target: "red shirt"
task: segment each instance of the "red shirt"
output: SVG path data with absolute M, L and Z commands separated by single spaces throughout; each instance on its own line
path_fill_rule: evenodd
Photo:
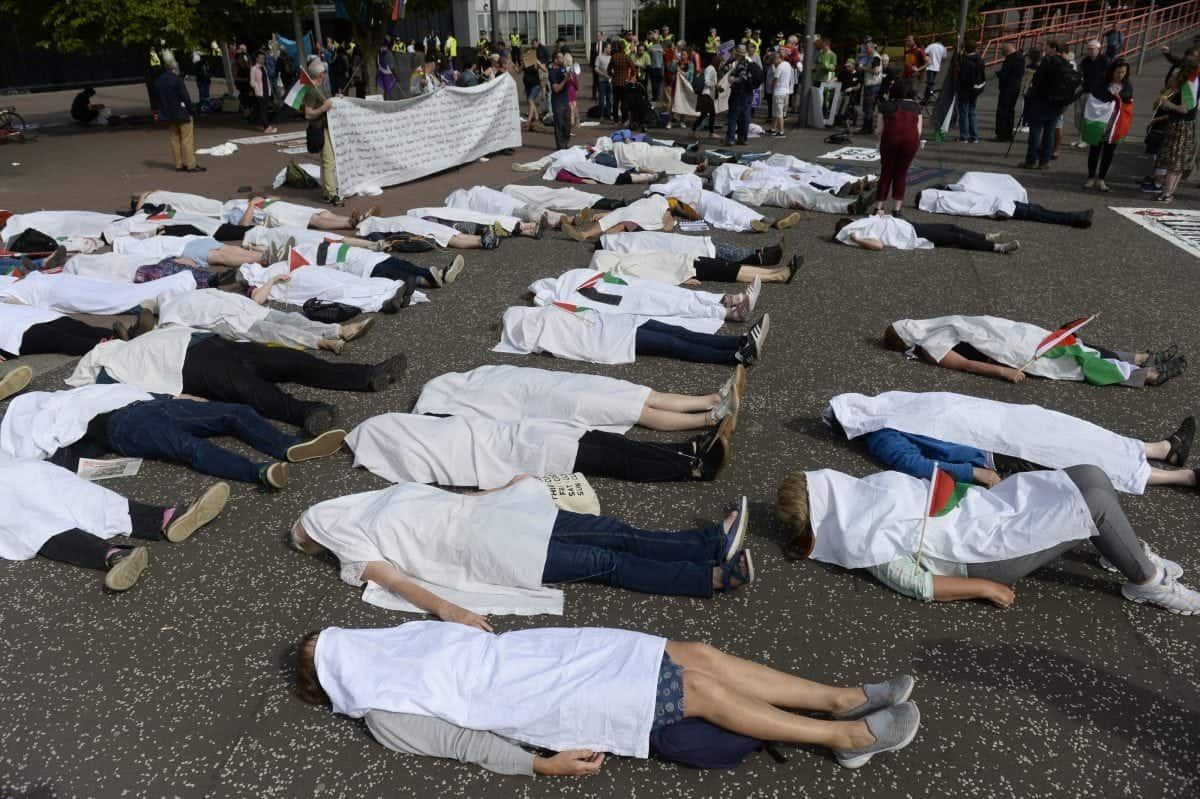
M 911 49 L 904 52 L 904 59 L 903 78 L 909 78 L 915 76 L 916 72 L 927 64 L 927 59 L 923 49 L 919 46 L 915 46 Z

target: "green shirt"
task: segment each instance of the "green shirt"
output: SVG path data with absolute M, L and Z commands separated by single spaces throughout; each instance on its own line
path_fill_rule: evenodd
M 832 50 L 827 52 L 821 52 L 817 54 L 817 59 L 818 67 L 814 73 L 814 77 L 818 82 L 823 81 L 831 80 L 836 72 L 837 64 L 837 56 Z

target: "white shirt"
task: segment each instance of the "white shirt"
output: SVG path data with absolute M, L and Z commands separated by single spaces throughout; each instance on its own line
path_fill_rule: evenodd
M 695 257 L 715 257 L 716 249 L 712 239 L 706 236 L 695 236 L 657 231 L 607 233 L 601 236 L 601 245 L 603 250 L 622 254 L 666 252 L 689 255 Z
M 772 91 L 774 95 L 789 95 L 793 93 L 795 82 L 795 71 L 790 63 L 781 60 L 773 67 L 774 79 L 774 83 Z
M 396 567 L 406 578 L 439 597 L 477 613 L 529 615 L 541 613 L 562 614 L 562 591 L 543 586 L 542 578 L 552 530 L 558 510 L 544 482 L 535 478 L 524 478 L 507 488 L 481 495 L 460 494 L 417 483 L 402 483 L 383 490 L 345 496 L 317 504 L 304 513 L 301 520 L 307 534 L 339 558 L 342 580 L 356 587 L 367 586 L 362 600 L 384 608 L 419 613 L 425 611 L 379 585 L 364 581 L 362 573 L 367 563 L 384 561 Z
M 933 243 L 917 235 L 914 226 L 908 221 L 889 215 L 872 215 L 855 220 L 836 233 L 836 240 L 848 245 L 857 247 L 861 246 L 856 239 L 875 239 L 880 241 L 884 247 L 902 250 L 934 249 Z
M 940 71 L 940 66 L 947 53 L 946 47 L 939 42 L 934 42 L 924 49 L 927 61 L 927 71 L 932 72 L 936 72 Z

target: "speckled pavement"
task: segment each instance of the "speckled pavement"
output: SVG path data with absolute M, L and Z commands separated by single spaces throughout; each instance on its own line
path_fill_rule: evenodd
M 1016 606 L 1004 611 L 974 603 L 925 605 L 886 590 L 866 575 L 783 560 L 771 505 L 777 482 L 791 470 L 830 467 L 865 476 L 876 468 L 862 452 L 833 439 L 818 419 L 828 398 L 842 391 L 945 390 L 1060 409 L 1144 440 L 1160 439 L 1197 408 L 1200 321 L 1195 312 L 1200 263 L 1106 209 L 1104 205 L 1151 205 L 1132 183 L 1148 166 L 1132 141 L 1119 148 L 1110 196 L 1082 192 L 1085 151 L 1066 149 L 1052 171 L 1020 175 L 1035 202 L 1059 209 L 1095 208 L 1097 223 L 1089 232 L 1030 223 L 957 220 L 972 229 L 1012 231 L 1024 245 L 1014 257 L 958 251 L 867 253 L 830 242 L 835 217 L 810 213 L 784 240 L 808 259 L 795 284 L 766 286 L 760 305 L 773 320 L 765 360 L 753 369 L 730 466 L 716 483 L 642 485 L 595 479 L 604 512 L 650 527 L 683 527 L 718 518 L 725 503 L 743 492 L 753 500 L 750 542 L 761 572 L 754 587 L 709 601 L 647 596 L 596 586 L 570 585 L 563 618 L 493 618 L 498 631 L 551 624 L 623 626 L 679 639 L 693 639 L 815 679 L 850 684 L 909 671 L 925 724 L 912 746 L 850 772 L 818 748 L 789 748 L 787 764 L 757 753 L 736 771 L 699 772 L 652 760 L 610 759 L 598 775 L 585 780 L 501 778 L 471 766 L 393 754 L 373 743 L 363 726 L 293 699 L 286 656 L 303 633 L 327 625 L 389 626 L 414 617 L 365 605 L 329 563 L 291 552 L 283 541 L 290 521 L 316 501 L 385 485 L 352 465 L 350 453 L 293 467 L 293 485 L 277 495 L 236 483 L 225 514 L 183 545 L 153 544 L 149 570 L 133 592 L 103 595 L 98 574 L 40 560 L 0 563 L 0 796 L 76 797 L 680 797 L 1200 797 L 1200 621 L 1128 603 L 1086 550 L 1016 585 Z M 673 392 L 711 392 L 727 376 L 726 368 L 647 358 L 624 368 L 491 354 L 503 308 L 519 302 L 531 280 L 587 263 L 587 248 L 551 233 L 544 241 L 508 241 L 492 253 L 469 252 L 462 281 L 431 294 L 432 302 L 382 319 L 367 337 L 349 344 L 342 359 L 374 361 L 403 350 L 411 366 L 400 386 L 377 395 L 296 391 L 336 402 L 347 427 L 380 412 L 409 409 L 423 382 L 444 372 L 495 362 L 609 374 Z M 1117 348 L 1160 348 L 1174 342 L 1194 358 L 1193 371 L 1161 388 L 1136 390 L 1030 380 L 1018 386 L 909 362 L 876 344 L 885 324 L 896 318 L 986 312 L 1050 325 L 1097 310 L 1089 337 Z M 1121 501 L 1154 548 L 1184 565 L 1187 581 L 1200 581 L 1196 492 L 1161 488 Z M 142 501 L 188 500 L 211 480 L 179 467 L 147 462 L 139 476 L 106 484 Z M 1002 145 L 929 145 L 917 162 L 957 169 L 1006 169 Z M 380 201 L 390 213 L 432 200 L 425 182 L 387 191 Z M 793 131 L 774 148 L 810 158 L 829 149 L 818 132 Z M 63 207 L 61 182 L 44 194 L 0 194 L 4 207 Z M 58 388 L 71 366 L 50 359 L 40 363 L 34 389 Z M 223 182 L 265 184 L 279 165 L 272 160 L 226 176 Z M 1140 103 L 1156 89 L 1163 73 L 1155 62 L 1136 83 Z M 120 206 L 130 187 L 113 180 L 102 208 Z M 716 234 L 724 240 L 761 245 L 779 234 Z M 80 140 L 44 138 L 47 171 L 57 150 Z M 1194 181 L 1179 193 L 1179 206 L 1200 207 Z M 984 98 L 981 129 L 991 133 L 993 86 Z M 477 167 L 467 167 L 452 182 L 470 186 Z M 606 195 L 633 197 L 632 187 L 599 188 Z M 423 254 L 413 260 L 436 264 L 446 254 Z M 668 440 L 668 435 L 635 430 L 638 438 Z

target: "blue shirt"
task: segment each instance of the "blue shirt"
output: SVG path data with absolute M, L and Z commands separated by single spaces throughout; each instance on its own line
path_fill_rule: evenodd
M 888 468 L 922 479 L 929 479 L 935 461 L 958 482 L 974 483 L 973 467 L 990 468 L 991 459 L 988 453 L 973 447 L 959 445 L 920 435 L 905 433 L 888 427 L 862 436 L 869 453 Z

